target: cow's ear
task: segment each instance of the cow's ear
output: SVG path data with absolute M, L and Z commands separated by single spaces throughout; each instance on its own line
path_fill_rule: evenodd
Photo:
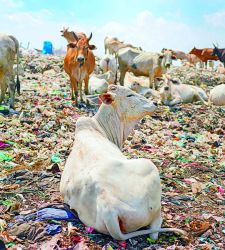
M 174 55 L 172 55 L 172 59 L 175 60 L 178 58 Z
M 67 43 L 67 48 L 75 48 L 76 46 L 76 44 L 74 43 L 69 43 L 68 45 Z
M 89 45 L 89 49 L 92 50 L 96 49 L 98 48 L 94 45 Z
M 107 93 L 104 93 L 100 95 L 99 98 L 104 104 L 110 105 L 113 101 L 114 99 L 111 94 Z

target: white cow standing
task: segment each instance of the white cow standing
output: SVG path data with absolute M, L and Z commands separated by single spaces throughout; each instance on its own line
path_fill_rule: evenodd
M 102 95 L 101 99 L 103 103 L 95 116 L 91 118 L 83 117 L 79 119 L 76 124 L 75 141 L 71 152 L 67 160 L 60 184 L 60 191 L 63 196 L 64 200 L 71 208 L 76 210 L 81 221 L 88 226 L 95 228 L 98 231 L 105 234 L 110 234 L 114 239 L 123 240 L 140 235 L 149 234 L 156 239 L 158 236 L 158 232 L 174 230 L 182 234 L 183 230 L 169 229 L 161 229 L 162 218 L 161 217 L 161 187 L 159 173 L 155 165 L 149 159 L 127 159 L 120 150 L 124 142 L 138 121 L 145 115 L 153 113 L 157 106 L 140 95 L 124 87 L 112 85 L 109 88 L 109 92 Z M 151 226 L 151 229 L 132 232 L 144 226 Z
M 154 80 L 158 77 L 160 77 L 167 72 L 168 68 L 172 65 L 172 59 L 176 59 L 176 58 L 172 53 L 170 50 L 165 50 L 161 53 L 157 53 L 141 51 L 131 48 L 123 48 L 125 49 L 120 49 L 118 53 L 118 59 L 120 74 L 120 83 L 123 87 L 124 83 L 124 80 L 126 72 L 130 72 L 134 73 L 135 76 L 145 76 L 149 77 L 149 87 L 155 89 L 156 89 L 156 86 Z
M 170 76 L 165 76 L 163 84 L 160 90 L 161 102 L 166 105 L 171 106 L 181 103 L 191 103 L 195 101 L 200 101 L 205 104 L 209 104 L 207 102 L 208 98 L 204 90 L 199 87 L 191 85 L 183 84 L 181 83 L 179 79 L 171 79 Z
M 0 99 L 0 103 L 4 100 L 7 88 L 9 89 L 10 103 L 10 108 L 14 108 L 15 93 L 15 89 L 17 88 L 17 92 L 20 92 L 19 71 L 18 67 L 19 63 L 19 43 L 17 39 L 13 36 L 4 34 L 0 34 L 0 88 L 1 92 Z M 14 65 L 15 56 L 17 56 L 17 82 L 15 82 L 14 77 L 13 65 Z

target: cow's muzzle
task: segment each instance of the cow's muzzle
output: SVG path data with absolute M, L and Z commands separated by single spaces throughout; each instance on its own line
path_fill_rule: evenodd
M 77 62 L 82 63 L 84 63 L 85 59 L 85 58 L 80 56 L 78 57 L 77 58 Z
M 168 63 L 164 66 L 167 68 L 170 68 L 171 65 Z

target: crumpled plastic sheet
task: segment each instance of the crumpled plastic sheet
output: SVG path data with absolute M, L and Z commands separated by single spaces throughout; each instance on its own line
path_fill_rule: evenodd
M 63 221 L 61 220 L 68 221 L 73 221 L 77 219 L 77 218 L 74 213 L 73 214 L 70 210 L 66 210 L 58 208 L 44 208 L 34 213 L 23 216 L 20 215 L 16 217 L 17 221 L 27 221 L 32 220 L 41 221 L 48 220 L 52 220 Z

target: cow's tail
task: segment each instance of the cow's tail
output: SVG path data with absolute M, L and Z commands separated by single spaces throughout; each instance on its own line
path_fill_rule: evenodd
M 16 60 L 17 66 L 16 75 L 17 73 L 16 86 L 17 92 L 20 96 L 20 87 L 19 72 L 19 45 L 17 48 L 17 59 Z
M 105 217 L 104 215 L 105 223 L 106 227 L 110 235 L 114 238 L 118 240 L 126 240 L 134 237 L 143 235 L 156 233 L 161 232 L 172 232 L 177 233 L 182 235 L 186 235 L 187 233 L 183 230 L 175 228 L 165 228 L 153 229 L 141 230 L 129 233 L 124 234 L 121 230 L 120 225 L 120 220 L 117 214 L 113 212 L 112 213 L 108 213 Z

